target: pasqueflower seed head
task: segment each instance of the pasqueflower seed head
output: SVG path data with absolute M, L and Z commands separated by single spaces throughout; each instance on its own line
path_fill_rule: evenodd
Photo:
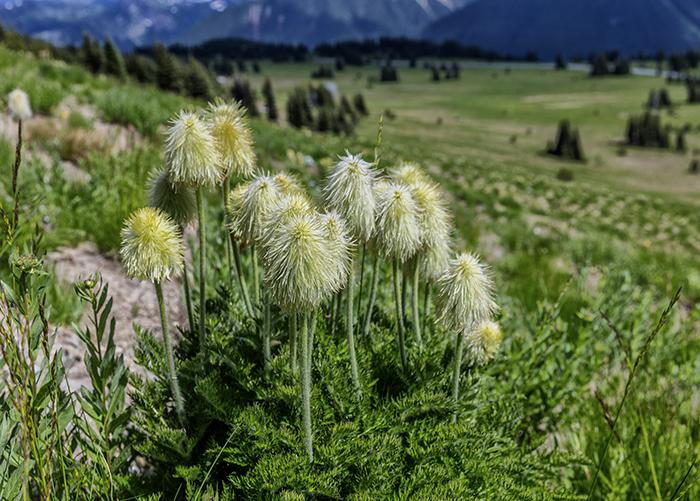
M 329 251 L 333 259 L 334 264 L 333 292 L 341 291 L 347 284 L 350 266 L 352 266 L 350 256 L 354 245 L 350 236 L 346 228 L 346 224 L 337 212 L 331 212 L 320 215 L 325 232 L 325 236 L 328 241 Z
M 404 162 L 397 167 L 391 170 L 391 177 L 397 181 L 402 182 L 408 185 L 412 185 L 419 182 L 429 182 L 430 178 L 422 171 L 422 169 L 415 164 L 410 162 Z
M 234 187 L 234 189 L 230 192 L 226 201 L 226 225 L 230 233 L 238 240 L 243 240 L 243 235 L 241 223 L 243 202 L 247 191 L 249 187 L 249 183 L 241 183 Z
M 253 147 L 252 133 L 249 128 L 245 109 L 237 102 L 226 103 L 222 99 L 218 99 L 208 105 L 205 116 L 209 123 L 219 157 L 218 167 L 222 178 L 226 178 L 230 175 L 246 178 L 251 177 L 254 173 L 256 165 L 256 157 Z
M 196 217 L 197 210 L 195 193 L 191 187 L 185 185 L 172 183 L 166 169 L 161 170 L 154 172 L 149 181 L 149 186 L 147 196 L 149 206 L 160 209 L 166 214 L 179 226 L 183 228 L 192 222 Z
M 143 208 L 134 212 L 126 221 L 121 233 L 122 243 L 120 251 L 122 262 L 128 275 L 137 280 L 149 280 L 158 283 L 178 275 L 183 267 L 183 248 L 181 236 L 178 228 L 174 221 L 159 209 L 153 208 Z
M 8 94 L 8 107 L 11 117 L 16 120 L 26 120 L 32 117 L 32 111 L 29 98 L 27 93 L 20 89 L 15 89 Z
M 467 358 L 477 365 L 481 365 L 485 364 L 494 358 L 502 342 L 502 332 L 498 324 L 490 320 L 488 320 L 479 324 L 475 329 L 467 330 L 464 332 L 466 343 L 466 354 Z
M 391 260 L 395 259 L 401 262 L 405 262 L 413 256 L 420 247 L 421 235 L 419 224 L 419 210 L 408 186 L 398 183 L 391 183 L 381 191 L 378 201 L 377 230 L 376 238 L 381 253 Z
M 250 244 L 263 238 L 264 224 L 271 218 L 272 214 L 277 208 L 282 197 L 280 192 L 272 177 L 264 175 L 255 178 L 248 185 L 244 193 L 241 204 L 240 217 L 236 220 L 245 241 Z
M 164 148 L 165 161 L 171 181 L 175 183 L 189 185 L 196 188 L 203 187 L 213 187 L 222 180 L 218 166 L 220 162 L 214 139 L 210 125 L 194 112 L 182 111 L 171 120 L 167 133 Z
M 295 177 L 285 172 L 280 172 L 273 177 L 275 183 L 282 195 L 286 195 L 305 194 L 304 190 Z

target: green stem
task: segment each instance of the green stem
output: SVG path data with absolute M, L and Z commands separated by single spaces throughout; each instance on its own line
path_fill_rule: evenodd
M 404 325 L 407 320 L 407 310 L 408 298 L 407 300 L 409 290 L 408 285 L 408 275 L 406 265 L 401 268 L 401 308 L 403 317 Z
M 423 341 L 421 333 L 419 301 L 419 282 L 420 268 L 418 262 L 414 262 L 412 293 L 412 311 L 415 340 L 420 350 L 423 350 Z
M 271 324 L 270 301 L 268 294 L 266 292 L 264 296 L 263 313 L 263 352 L 265 372 L 269 372 L 271 368 Z
M 226 248 L 226 254 L 228 270 L 229 282 L 230 287 L 233 288 L 233 273 L 232 250 L 230 239 L 226 238 L 226 234 L 229 233 L 226 223 L 227 223 L 228 219 L 226 208 L 230 190 L 230 179 L 228 176 L 224 181 L 222 188 L 224 219 L 224 233 L 225 231 L 224 241 Z
M 301 340 L 302 372 L 301 382 L 302 410 L 302 422 L 304 430 L 304 441 L 306 450 L 309 457 L 309 462 L 312 463 L 314 459 L 313 454 L 312 431 L 311 420 L 311 376 L 309 360 L 309 341 L 308 332 L 309 314 L 305 313 L 302 322 Z
M 234 258 L 235 268 L 236 266 L 236 272 L 241 294 L 246 311 L 251 318 L 255 318 L 254 310 L 251 303 L 247 285 L 243 271 L 243 269 L 239 246 L 232 233 L 230 237 Z
M 154 282 L 154 285 L 159 306 L 162 331 L 170 383 L 179 422 L 183 428 L 185 424 L 184 404 L 178 381 L 174 360 L 172 339 L 169 331 L 167 319 L 166 310 L 163 294 L 162 287 L 159 282 Z
M 358 331 L 361 325 L 361 312 L 363 296 L 364 288 L 365 261 L 366 259 L 366 244 L 363 244 L 362 249 L 361 264 L 360 268 L 359 285 L 359 290 L 357 306 L 356 317 L 358 321 Z
M 380 273 L 380 264 L 379 257 L 376 255 L 373 268 L 373 277 L 371 285 L 370 294 L 366 314 L 364 318 L 364 323 L 362 332 L 362 336 L 365 341 L 368 339 L 370 332 L 373 310 L 376 299 L 378 284 Z
M 331 297 L 330 302 L 328 306 L 329 311 L 327 331 L 329 332 L 331 337 L 334 336 L 335 325 L 336 301 L 337 293 Z
M 205 336 L 206 304 L 206 250 L 205 227 L 205 212 L 203 196 L 203 191 L 200 186 L 196 191 L 196 197 L 198 213 L 199 253 L 199 286 L 200 290 L 199 319 L 199 335 L 200 347 L 204 346 Z
M 290 367 L 292 374 L 297 374 L 297 314 L 293 312 L 289 314 L 288 323 L 289 330 L 290 360 Z
M 183 277 L 184 291 L 186 302 L 186 306 L 188 319 L 189 329 L 191 332 L 195 327 L 194 316 L 193 312 L 191 294 L 189 279 L 187 268 L 187 263 L 185 262 L 183 269 Z
M 251 245 L 251 256 L 253 272 L 253 279 L 254 295 L 255 303 L 257 306 L 260 302 L 260 288 L 259 271 L 257 253 L 255 245 Z
M 316 327 L 316 314 L 310 315 L 309 336 L 309 349 L 308 364 L 307 369 L 310 374 L 313 366 L 313 361 L 314 343 Z
M 423 322 L 424 322 L 423 326 L 425 327 L 425 323 L 427 319 L 430 314 L 431 298 L 431 294 L 432 290 L 430 282 L 426 281 L 424 291 L 423 304 Z
M 353 316 L 354 312 L 353 298 L 354 292 L 354 263 L 351 262 L 349 276 L 347 291 L 347 313 L 346 324 L 348 348 L 350 361 L 352 382 L 357 401 L 360 401 L 362 396 L 359 378 L 359 374 L 355 350 L 354 329 L 355 329 Z
M 464 336 L 462 332 L 458 332 L 455 342 L 454 369 L 453 367 L 453 387 L 452 396 L 455 407 L 455 411 L 452 418 L 452 422 L 453 424 L 457 422 L 457 413 L 456 406 L 459 399 L 461 366 Z
M 392 264 L 395 302 L 396 308 L 396 316 L 398 331 L 398 344 L 402 367 L 405 372 L 407 368 L 407 357 L 405 343 L 405 329 L 403 321 L 403 314 L 401 296 L 400 268 L 398 260 L 394 260 Z

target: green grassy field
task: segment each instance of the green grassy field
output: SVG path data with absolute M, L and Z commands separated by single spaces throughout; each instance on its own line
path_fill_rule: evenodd
M 360 349 L 360 368 L 369 398 L 356 406 L 346 376 L 346 346 L 319 326 L 314 411 L 319 458 L 313 468 L 306 465 L 296 418 L 296 386 L 284 372 L 287 354 L 283 328 L 278 326 L 273 382 L 262 375 L 251 347 L 257 343 L 254 328 L 242 321 L 242 308 L 225 283 L 226 264 L 217 193 L 209 195 L 210 289 L 211 356 L 193 355 L 193 333 L 183 332 L 177 360 L 198 429 L 180 430 L 167 406 L 167 380 L 134 379 L 134 433 L 127 439 L 131 451 L 156 468 L 157 478 L 131 476 L 122 468 L 116 482 L 78 472 L 82 481 L 134 496 L 147 493 L 157 498 L 218 499 L 238 498 L 403 499 L 698 499 L 700 491 L 695 463 L 700 454 L 698 408 L 700 381 L 700 219 L 697 208 L 700 177 L 686 173 L 695 148 L 700 148 L 700 107 L 686 104 L 683 86 L 668 86 L 676 110 L 663 121 L 678 126 L 691 123 L 687 154 L 620 147 L 628 115 L 641 112 L 650 90 L 665 87 L 662 79 L 635 77 L 592 79 L 583 73 L 540 70 L 464 69 L 459 81 L 430 82 L 428 70 L 400 68 L 400 83 L 367 85 L 377 68 L 347 68 L 334 78 L 341 94 L 363 93 L 370 112 L 351 137 L 334 137 L 255 120 L 251 123 L 261 170 L 295 172 L 318 201 L 324 176 L 345 149 L 373 158 L 379 114 L 390 109 L 396 118 L 384 120 L 380 165 L 383 170 L 407 160 L 419 163 L 441 186 L 454 217 L 458 247 L 478 252 L 493 270 L 505 343 L 494 363 L 465 377 L 459 425 L 447 425 L 453 409 L 447 397 L 450 341 L 440 330 L 428 330 L 426 352 L 411 351 L 416 366 L 399 378 L 393 354 L 393 314 L 389 286 L 380 289 L 374 345 Z M 27 90 L 40 116 L 27 124 L 24 162 L 20 179 L 27 228 L 43 228 L 42 252 L 93 242 L 104 256 L 116 259 L 123 219 L 144 204 L 148 174 L 162 164 L 160 124 L 182 107 L 203 104 L 53 62 L 39 60 L 0 48 L 0 96 L 18 86 Z M 307 85 L 315 65 L 263 63 L 261 75 L 247 75 L 257 90 L 270 77 L 283 115 L 287 95 L 296 85 Z M 562 118 L 579 128 L 587 163 L 562 162 L 542 154 Z M 66 284 L 50 273 L 53 326 L 80 320 L 80 311 Z M 122 147 L 114 149 L 109 141 L 120 127 L 80 144 L 65 130 L 92 130 L 94 121 L 128 127 Z M 14 145 L 9 136 L 0 141 L 0 203 L 8 208 Z M 163 371 L 162 350 L 154 337 L 140 333 L 137 360 L 146 367 Z M 0 244 L 0 278 L 10 281 L 11 261 L 33 238 L 29 229 L 17 241 Z M 88 120 L 62 118 L 60 104 L 71 95 L 77 103 L 72 109 L 95 114 Z M 89 180 L 75 182 L 65 172 L 66 151 Z M 573 182 L 559 181 L 555 175 L 563 166 L 574 172 Z M 667 315 L 661 315 L 680 287 L 681 297 Z M 36 125 L 48 120 L 50 134 Z M 612 431 L 617 408 L 626 402 Z M 588 492 L 597 469 L 596 489 Z

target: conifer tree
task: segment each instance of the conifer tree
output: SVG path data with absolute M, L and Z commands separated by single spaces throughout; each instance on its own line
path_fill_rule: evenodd
M 354 108 L 360 115 L 367 116 L 369 115 L 369 112 L 362 94 L 360 92 L 354 96 L 353 100 Z
M 81 58 L 84 64 L 93 74 L 97 74 L 103 69 L 104 63 L 104 54 L 99 44 L 89 36 L 86 32 L 83 36 L 83 42 L 81 50 Z
M 114 44 L 111 39 L 107 38 L 104 43 L 104 72 L 122 79 L 126 78 L 126 71 L 124 59 L 119 49 Z
M 353 109 L 345 95 L 342 95 L 340 103 L 340 111 L 348 117 L 352 124 L 356 124 L 358 120 L 357 112 Z
M 154 57 L 156 64 L 156 81 L 158 86 L 163 90 L 175 92 L 181 92 L 182 88 L 182 77 L 180 65 L 175 56 L 168 51 L 166 47 L 161 44 L 154 45 Z
M 128 54 L 125 59 L 125 64 L 127 73 L 140 82 L 145 83 L 156 83 L 156 72 L 157 70 L 155 62 L 150 58 L 137 54 Z
M 185 89 L 188 95 L 195 98 L 200 98 L 209 101 L 213 98 L 212 82 L 209 73 L 205 67 L 198 61 L 194 57 L 190 56 L 188 60 L 184 81 Z
M 266 78 L 263 85 L 262 92 L 265 100 L 266 114 L 269 121 L 273 122 L 277 122 L 278 118 L 278 113 L 274 93 L 270 79 Z
M 232 97 L 246 108 L 249 116 L 254 117 L 260 116 L 257 107 L 255 97 L 248 80 L 236 79 L 232 88 Z

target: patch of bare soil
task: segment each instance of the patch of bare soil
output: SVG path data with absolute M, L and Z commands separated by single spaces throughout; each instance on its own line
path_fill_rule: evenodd
M 116 321 L 115 342 L 119 353 L 123 353 L 128 367 L 133 369 L 135 338 L 133 324 L 137 324 L 160 335 L 159 311 L 153 286 L 150 282 L 133 280 L 125 276 L 121 265 L 117 260 L 102 255 L 92 243 L 84 243 L 74 248 L 60 249 L 48 255 L 48 261 L 54 266 L 57 277 L 70 283 L 84 279 L 95 273 L 100 273 L 104 282 L 109 283 L 109 293 L 113 300 L 112 314 Z M 64 349 L 64 361 L 71 386 L 74 390 L 82 385 L 89 385 L 89 379 L 82 363 L 83 351 L 78 336 L 69 328 L 61 326 L 58 330 L 57 345 Z M 186 309 L 182 295 L 182 287 L 180 281 L 172 281 L 162 284 L 173 335 L 177 336 L 177 326 L 186 326 L 187 320 Z M 88 324 L 90 311 L 86 311 L 80 322 L 81 327 Z

